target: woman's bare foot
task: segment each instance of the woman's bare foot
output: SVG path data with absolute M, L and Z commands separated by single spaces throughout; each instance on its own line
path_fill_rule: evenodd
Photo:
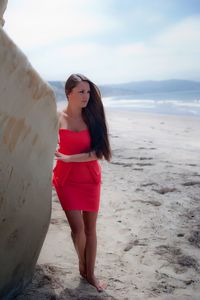
M 96 277 L 94 276 L 89 277 L 87 276 L 86 278 L 88 282 L 89 283 L 94 286 L 97 290 L 98 292 L 102 292 L 106 289 L 107 285 L 105 282 L 98 281 Z

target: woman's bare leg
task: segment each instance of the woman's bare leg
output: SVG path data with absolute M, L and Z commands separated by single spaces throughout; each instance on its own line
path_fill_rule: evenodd
M 85 256 L 86 238 L 84 228 L 83 216 L 82 215 L 81 211 L 77 211 L 75 210 L 73 211 L 65 211 L 71 230 L 71 235 L 74 245 L 75 248 L 78 255 L 79 261 L 79 269 L 81 276 L 86 277 L 86 260 Z
M 99 292 L 104 290 L 106 286 L 98 281 L 94 273 L 95 264 L 96 258 L 97 245 L 96 228 L 97 212 L 88 212 L 84 211 L 83 214 L 83 218 L 85 227 L 86 243 L 85 253 L 86 261 L 86 278 L 90 284 L 91 284 L 96 287 L 96 288 Z

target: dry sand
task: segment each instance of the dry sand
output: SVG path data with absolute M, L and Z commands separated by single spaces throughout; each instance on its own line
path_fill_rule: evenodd
M 70 230 L 54 190 L 53 193 L 53 207 L 50 227 L 39 258 L 33 281 L 18 299 L 126 299 L 136 300 L 153 299 L 172 300 L 199 299 L 200 289 L 200 138 L 200 119 L 191 117 L 158 115 L 144 113 L 128 112 L 110 109 L 107 114 L 110 130 L 113 153 L 113 158 L 111 163 L 102 162 L 103 174 L 101 205 L 98 221 L 98 251 L 96 267 L 96 272 L 99 277 L 108 281 L 108 287 L 105 292 L 99 294 L 79 276 L 77 258 L 70 237 Z

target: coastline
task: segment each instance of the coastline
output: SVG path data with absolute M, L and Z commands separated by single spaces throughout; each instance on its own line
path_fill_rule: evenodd
M 100 209 L 97 228 L 98 240 L 98 248 L 96 268 L 97 276 L 108 281 L 108 287 L 104 293 L 99 294 L 79 276 L 77 258 L 71 241 L 70 230 L 54 190 L 52 194 L 52 214 L 49 230 L 39 258 L 33 282 L 17 299 L 25 299 L 26 295 L 34 296 L 39 299 L 86 299 L 132 299 L 136 300 L 155 299 L 182 299 L 199 299 L 200 288 L 199 283 L 200 257 L 199 253 L 200 243 L 199 231 L 200 227 L 199 217 L 200 209 L 200 179 L 199 164 L 200 143 L 199 138 L 200 118 L 189 116 L 162 115 L 106 108 L 106 112 L 113 152 L 113 158 L 111 163 L 102 162 L 103 178 Z
M 102 99 L 105 108 L 108 112 L 109 110 L 129 112 L 142 113 L 146 113 L 154 115 L 170 115 L 187 117 L 188 116 L 198 118 L 200 118 L 200 100 L 179 100 L 173 99 L 175 100 L 169 99 L 170 100 L 164 99 L 152 99 L 154 98 L 148 99 L 131 99 L 121 98 L 117 99 L 114 97 L 105 97 Z M 66 104 L 66 100 L 62 100 L 57 102 L 57 106 L 58 110 L 62 109 Z

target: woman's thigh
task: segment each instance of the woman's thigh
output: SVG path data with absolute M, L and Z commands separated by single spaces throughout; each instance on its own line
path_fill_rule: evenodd
M 84 222 L 85 232 L 88 236 L 88 234 L 92 234 L 96 232 L 96 224 L 98 213 L 99 212 L 93 212 L 83 211 L 83 220 Z
M 84 231 L 84 224 L 82 212 L 78 210 L 67 210 L 69 211 L 65 211 L 66 216 L 68 220 L 70 227 L 73 233 L 78 233 Z

